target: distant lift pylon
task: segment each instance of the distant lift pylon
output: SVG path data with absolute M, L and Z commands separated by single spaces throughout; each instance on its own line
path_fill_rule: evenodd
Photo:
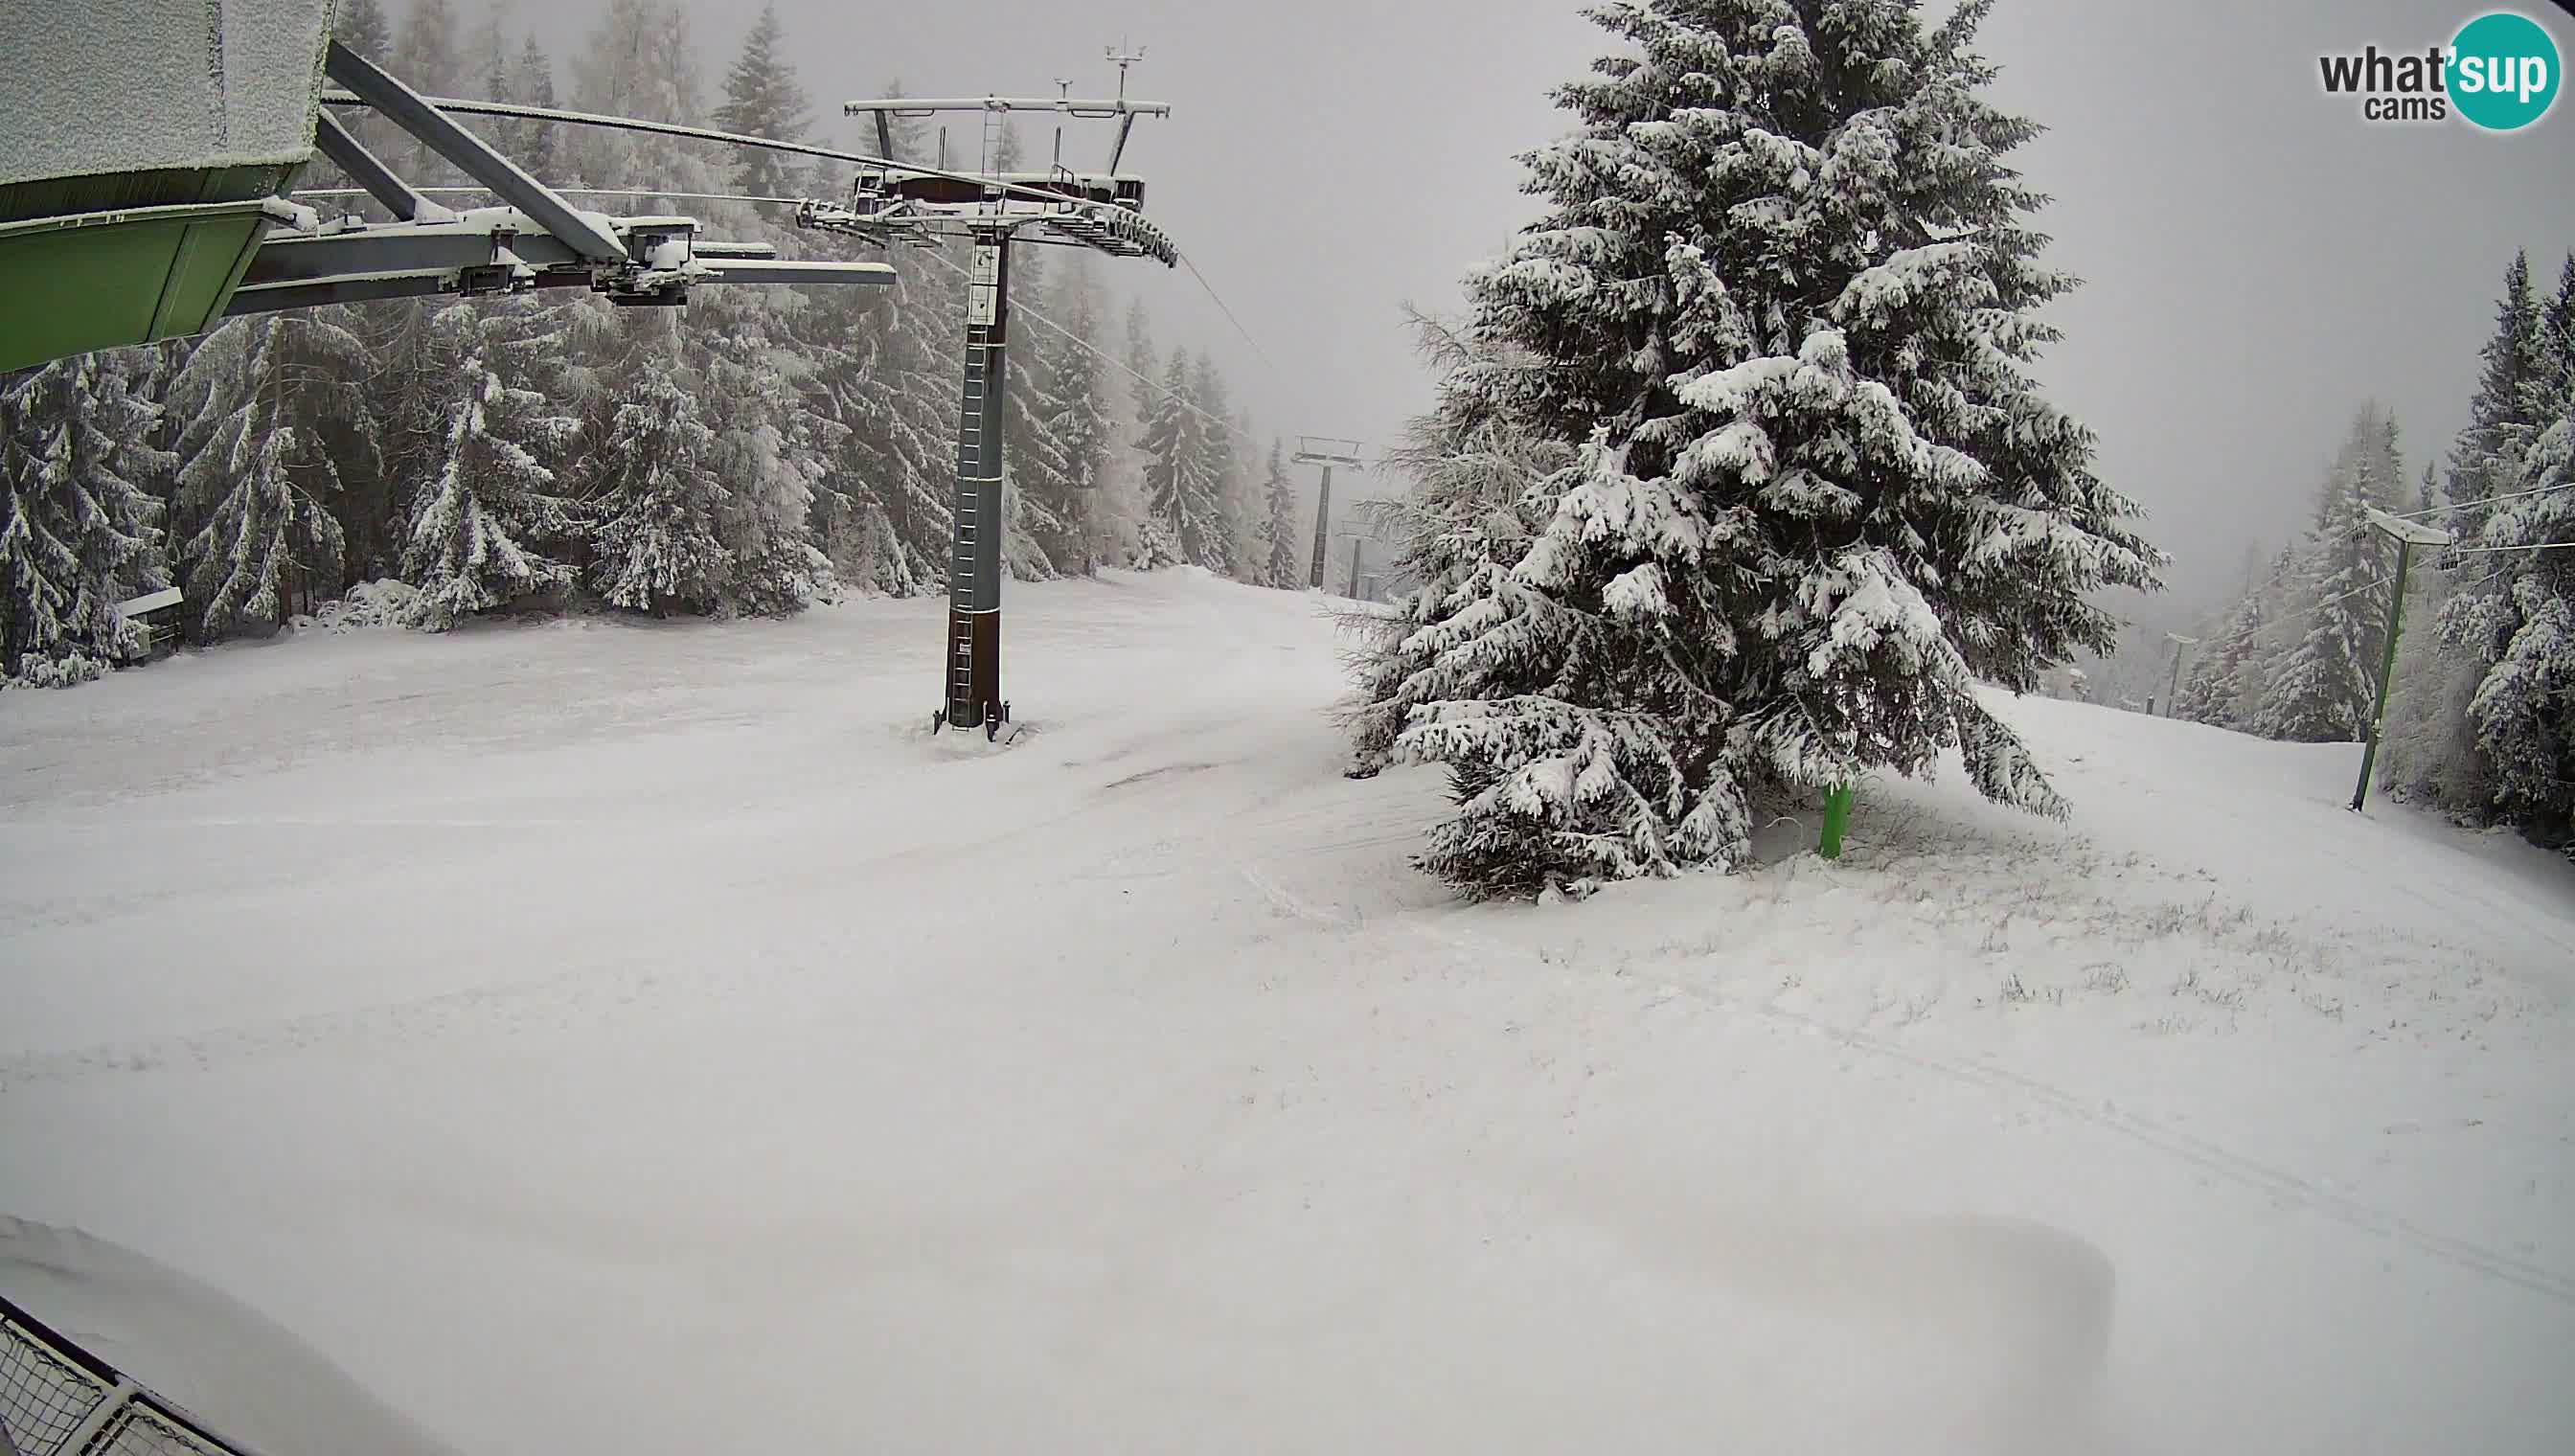
M 1318 464 L 1321 472 L 1308 587 L 1319 590 L 1324 586 L 1332 472 L 1336 465 L 1356 470 L 1364 469 L 1359 442 L 1328 437 L 1300 436 L 1298 450 L 1292 458 L 1296 464 Z

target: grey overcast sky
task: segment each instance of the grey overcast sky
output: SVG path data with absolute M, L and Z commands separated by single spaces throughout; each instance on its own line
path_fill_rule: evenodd
M 2353 409 L 2373 397 L 2397 410 L 2412 470 L 2459 427 L 2505 263 L 2522 246 L 2549 280 L 2575 241 L 2575 100 L 2527 134 L 2364 124 L 2353 101 L 2323 96 L 2315 58 L 2323 51 L 2424 50 L 2488 7 L 2474 0 L 2000 0 L 1983 45 L 2003 66 L 1999 100 L 2051 128 L 2019 160 L 2034 184 L 2057 199 L 2039 221 L 2058 240 L 2050 260 L 2087 281 L 2054 315 L 2069 334 L 2042 369 L 2056 399 L 2100 433 L 2104 476 L 2149 507 L 2151 536 L 2176 558 L 2162 616 L 2178 616 L 2223 589 L 2252 537 L 2275 547 L 2301 526 L 2310 490 Z M 1132 89 L 1177 107 L 1169 121 L 1141 123 L 1130 165 L 1150 179 L 1149 211 L 1181 242 L 1277 364 L 1264 368 L 1184 274 L 1118 264 L 1119 284 L 1145 292 L 1172 337 L 1217 348 L 1265 431 L 1387 439 L 1428 394 L 1399 329 L 1397 304 L 1453 305 L 1462 267 L 1496 250 L 1533 211 L 1512 156 L 1564 129 L 1545 92 L 1583 70 L 1605 39 L 1568 0 L 778 0 L 801 75 L 830 134 L 857 141 L 838 104 L 900 76 L 913 94 L 1052 94 L 1057 76 L 1095 94 L 1116 84 L 1102 50 L 1122 37 L 1149 50 Z M 697 0 L 695 24 L 716 79 L 760 9 L 754 0 Z M 591 7 L 574 0 L 543 19 L 561 70 Z M 2575 20 L 2537 0 L 2525 3 L 2575 56 Z M 1106 151 L 1097 123 L 1077 125 L 1068 145 Z

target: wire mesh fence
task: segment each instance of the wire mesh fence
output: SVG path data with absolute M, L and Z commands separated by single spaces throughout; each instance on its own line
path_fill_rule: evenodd
M 81 1456 L 243 1456 L 235 1448 L 218 1440 L 173 1413 L 166 1413 L 146 1396 L 120 1410 Z
M 4 1432 L 12 1456 L 50 1456 L 61 1451 L 117 1385 L 112 1371 L 78 1351 L 18 1308 L 0 1301 L 0 1432 Z
M 0 1456 L 257 1456 L 239 1445 L 224 1441 L 15 1305 L 0 1298 Z

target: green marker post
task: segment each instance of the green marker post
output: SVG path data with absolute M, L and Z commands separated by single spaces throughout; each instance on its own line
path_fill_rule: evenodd
M 1838 859 L 1841 854 L 1843 837 L 1853 799 L 1853 791 L 1850 785 L 1842 784 L 1827 791 L 1824 803 L 1824 813 L 1819 846 L 1820 855 L 1827 860 Z
M 2368 513 L 2371 526 L 2398 542 L 2398 554 L 2386 627 L 2382 667 L 2366 735 L 2364 753 L 2350 809 L 2358 813 L 2364 808 L 2369 782 L 2379 744 L 2395 665 L 2410 556 L 2414 546 L 2443 547 L 2453 543 L 2453 534 L 2372 509 Z

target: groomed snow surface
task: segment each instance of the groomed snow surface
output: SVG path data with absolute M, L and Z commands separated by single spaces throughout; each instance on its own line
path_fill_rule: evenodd
M 2298 747 L 2053 701 L 2004 702 L 2077 810 L 2063 826 L 1982 805 L 1962 778 L 1865 786 L 1843 862 L 1801 854 L 1812 826 L 1772 825 L 1767 869 L 1614 889 L 1583 905 L 1461 907 L 1404 863 L 1443 786 L 1423 769 L 1348 782 L 1326 708 L 1343 684 L 1319 602 L 1175 572 L 1013 590 L 1005 642 L 1020 741 L 928 735 L 943 604 L 860 602 L 772 625 L 559 625 L 301 636 L 0 703 L 0 1212 L 117 1241 L 251 1303 L 425 1429 L 475 1456 L 575 1452 L 2566 1452 L 2575 1425 L 2575 887 L 2558 861 L 2382 803 L 2345 810 L 2356 747 Z M 117 1354 L 147 1382 L 205 1366 L 144 1329 Z M 178 1397 L 212 1424 L 278 1396 L 201 1379 Z M 60 1316 L 70 1333 L 151 1317 L 97 1298 Z

